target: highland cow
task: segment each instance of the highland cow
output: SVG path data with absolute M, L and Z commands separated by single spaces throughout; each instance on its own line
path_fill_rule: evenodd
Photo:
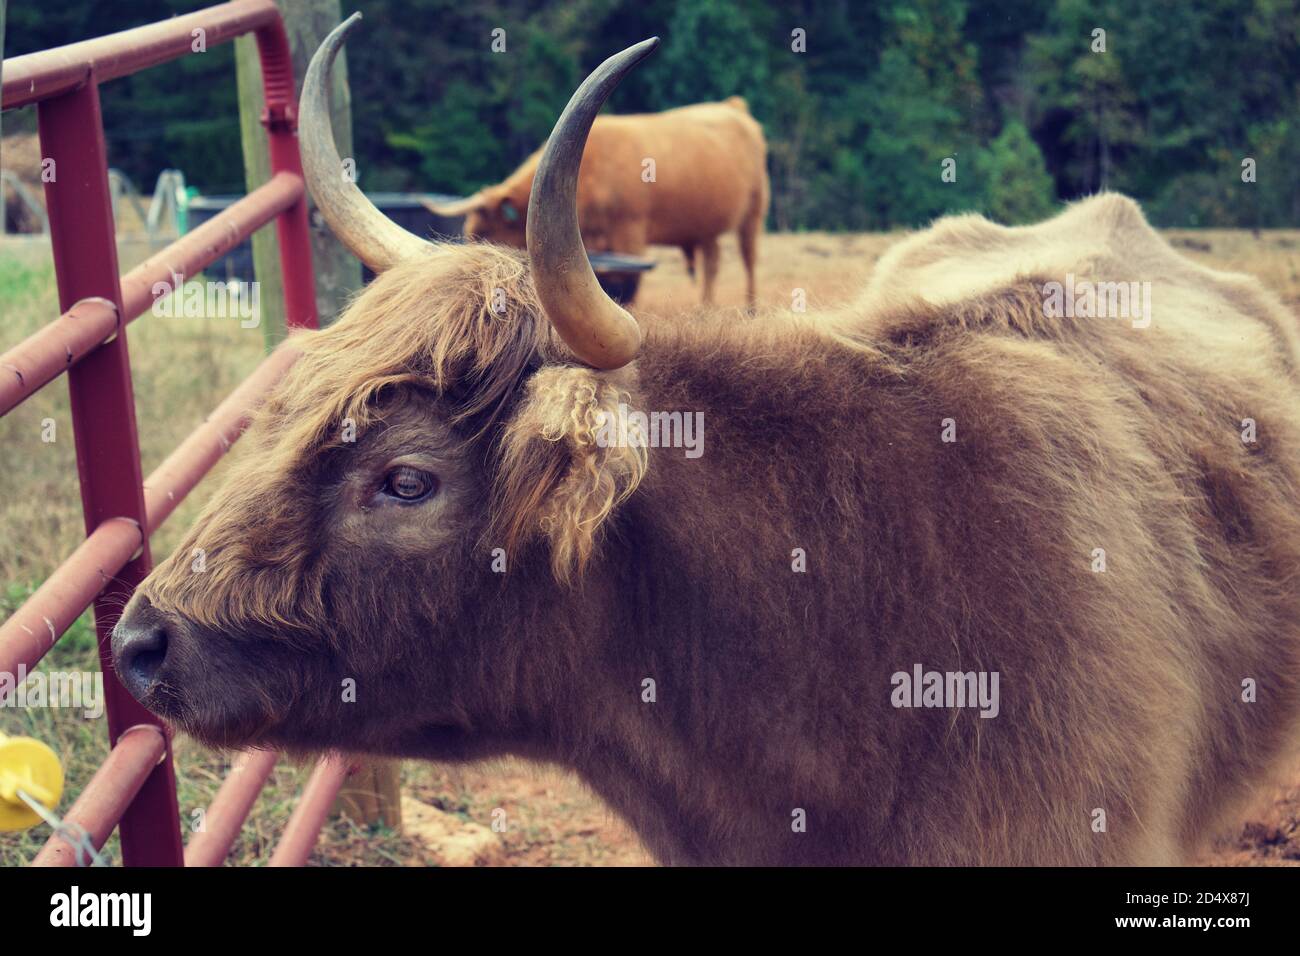
M 1198 267 L 1173 252 L 1127 198 L 1099 195 L 1036 227 L 1005 229 L 973 216 L 945 220 L 892 248 L 858 301 L 832 314 L 659 322 L 646 330 L 602 294 L 585 258 L 574 205 L 584 137 L 610 88 L 656 45 L 649 40 L 611 58 L 585 81 L 559 120 L 532 185 L 526 254 L 492 244 L 430 245 L 397 228 L 342 175 L 328 125 L 329 67 L 352 20 L 327 38 L 306 76 L 301 113 L 305 175 L 330 228 L 380 275 L 332 328 L 300 337 L 303 355 L 257 415 L 239 459 L 180 547 L 138 589 L 113 637 L 118 674 L 145 705 L 208 744 L 355 751 L 454 761 L 509 754 L 574 768 L 665 864 L 1153 864 L 1186 861 L 1278 768 L 1295 743 L 1300 706 L 1300 351 L 1295 320 L 1253 279 Z M 1044 309 L 1045 286 L 1069 275 L 1086 282 L 1151 282 L 1150 324 Z M 619 407 L 702 414 L 703 454 L 594 437 Z

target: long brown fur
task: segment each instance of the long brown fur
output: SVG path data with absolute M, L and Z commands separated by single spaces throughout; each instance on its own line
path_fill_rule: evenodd
M 145 702 L 210 743 L 353 749 L 450 760 L 512 753 L 574 767 L 666 863 L 1145 864 L 1186 861 L 1294 751 L 1300 707 L 1300 357 L 1295 319 L 1252 279 L 1209 271 L 1176 256 L 1123 197 L 1099 196 L 1036 228 L 1004 229 L 975 218 L 946 220 L 890 250 L 858 303 L 832 314 L 652 321 L 635 365 L 607 374 L 577 367 L 544 322 L 519 255 L 487 245 L 450 249 L 383 274 L 333 328 L 301 338 L 306 353 L 257 418 L 240 459 L 183 544 L 142 586 L 127 623 L 159 621 L 170 637 L 160 690 Z M 1049 318 L 1041 288 L 1070 271 L 1079 279 L 1151 281 L 1156 315 L 1146 330 L 1117 319 Z M 1001 713 L 985 720 L 973 709 L 896 709 L 890 676 L 918 665 L 941 671 L 998 671 Z M 703 412 L 706 450 L 600 447 L 594 429 L 621 402 L 643 410 Z M 443 481 L 437 497 L 418 507 L 377 505 L 370 492 L 391 459 L 418 454 Z M 1244 418 L 1257 422 L 1257 442 L 1242 442 Z M 358 424 L 355 444 L 340 439 L 347 418 Z M 347 679 L 358 682 L 355 703 L 338 692 Z

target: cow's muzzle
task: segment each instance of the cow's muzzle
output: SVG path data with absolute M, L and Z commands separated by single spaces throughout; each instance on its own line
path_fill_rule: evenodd
M 111 644 L 115 669 L 120 680 L 137 701 L 148 706 L 149 699 L 160 683 L 170 641 L 175 635 L 169 631 L 169 621 L 142 594 L 127 610 L 114 628 Z

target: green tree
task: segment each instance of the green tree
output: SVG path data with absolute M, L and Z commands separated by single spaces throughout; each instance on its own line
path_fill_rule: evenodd
M 977 153 L 974 164 L 977 181 L 982 193 L 982 211 L 993 220 L 1009 225 L 1029 224 L 1050 216 L 1055 206 L 1054 186 L 1038 147 L 1021 122 L 1009 121 L 1000 134 L 984 149 Z
M 1041 93 L 1033 102 L 1034 119 L 1043 125 L 1051 124 L 1061 160 L 1057 182 L 1072 194 L 1084 194 L 1118 186 L 1116 169 L 1141 141 L 1140 119 L 1136 110 L 1136 97 L 1124 67 L 1128 58 L 1138 59 L 1145 49 L 1132 32 L 1132 17 L 1118 14 L 1116 3 L 1085 0 L 1058 0 L 1046 33 L 1029 38 L 1027 57 L 1031 80 Z
M 976 50 L 961 34 L 966 9 L 962 0 L 922 0 L 918 4 L 899 3 L 888 9 L 882 40 L 886 49 L 866 81 L 851 85 L 828 109 L 837 139 L 827 165 L 816 181 L 817 201 L 809 209 L 813 218 L 831 228 L 876 229 L 897 225 L 918 226 L 943 213 L 975 208 L 980 195 L 966 166 L 976 144 L 975 121 L 984 109 L 976 71 Z M 956 180 L 943 178 L 945 159 L 955 163 Z
M 1300 217 L 1300 179 L 1290 173 L 1300 146 L 1300 0 L 1189 0 L 1176 6 L 1151 0 L 878 0 L 572 0 L 539 4 L 534 0 L 354 0 L 366 18 L 348 46 L 358 166 L 364 188 L 467 192 L 504 176 L 543 140 L 578 80 L 609 54 L 656 33 L 663 47 L 618 88 L 609 107 L 614 112 L 648 111 L 741 94 L 768 134 L 773 227 L 871 230 L 919 224 L 946 212 L 979 208 L 1008 221 L 1028 221 L 1046 213 L 1051 203 L 1110 187 L 1142 200 L 1153 222 L 1165 225 L 1294 226 Z M 242 180 L 231 47 L 220 43 L 206 52 L 103 85 L 102 96 L 110 160 L 146 189 L 163 167 L 176 166 L 206 192 L 233 191 Z M 13 56 L 148 23 L 209 5 L 212 0 L 135 0 L 131 4 L 64 0 L 57 4 L 9 4 L 5 54 Z M 7 130 L 31 129 L 33 110 L 5 116 Z M 1241 182 L 1241 162 L 1254 159 L 1256 182 Z M 943 182 L 940 163 L 955 159 L 956 182 Z M 1106 52 L 1092 52 L 1097 29 L 1106 30 Z M 504 31 L 506 52 L 492 51 L 493 31 Z M 795 29 L 806 45 L 792 50 Z
M 391 157 L 406 166 L 403 156 L 419 171 L 415 178 L 428 191 L 470 194 L 488 181 L 483 170 L 503 168 L 509 163 L 504 139 L 494 134 L 490 126 L 482 122 L 480 115 L 487 103 L 481 92 L 465 82 L 452 82 L 443 92 L 436 121 L 428 121 L 408 131 L 391 131 L 386 134 L 386 143 L 396 151 Z M 374 179 L 368 181 L 373 189 Z
M 667 27 L 652 86 L 656 109 L 664 109 L 705 101 L 718 101 L 733 95 L 744 96 L 756 113 L 766 111 L 767 51 L 742 6 L 732 0 L 691 0 L 679 3 Z

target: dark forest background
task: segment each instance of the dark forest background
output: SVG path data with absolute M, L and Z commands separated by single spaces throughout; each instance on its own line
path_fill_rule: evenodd
M 578 80 L 608 54 L 655 33 L 665 44 L 612 98 L 615 112 L 651 111 L 740 93 L 763 124 L 769 140 L 773 193 L 771 227 L 869 230 L 918 225 L 942 213 L 975 208 L 1007 223 L 1039 219 L 1056 203 L 1106 188 L 1134 195 L 1161 226 L 1300 226 L 1300 0 L 999 0 L 764 2 L 757 0 L 573 0 L 561 3 L 443 0 L 344 0 L 344 14 L 360 8 L 366 19 L 348 47 L 358 166 L 365 189 L 466 193 L 502 177 L 542 142 Z M 161 168 L 178 167 L 205 193 L 238 192 L 243 186 L 232 45 L 105 85 L 103 95 L 111 162 L 148 190 Z M 200 0 L 11 0 L 5 54 L 12 56 L 154 21 L 206 5 Z M 506 30 L 506 54 L 489 49 L 495 28 Z M 1257 182 L 1242 183 L 1242 160 L 1255 159 Z M 941 180 L 941 162 L 956 159 L 957 182 Z M 796 27 L 806 31 L 806 53 L 791 50 Z M 1096 28 L 1105 29 L 1106 53 L 1092 52 Z M 8 114 L 6 132 L 33 120 Z

